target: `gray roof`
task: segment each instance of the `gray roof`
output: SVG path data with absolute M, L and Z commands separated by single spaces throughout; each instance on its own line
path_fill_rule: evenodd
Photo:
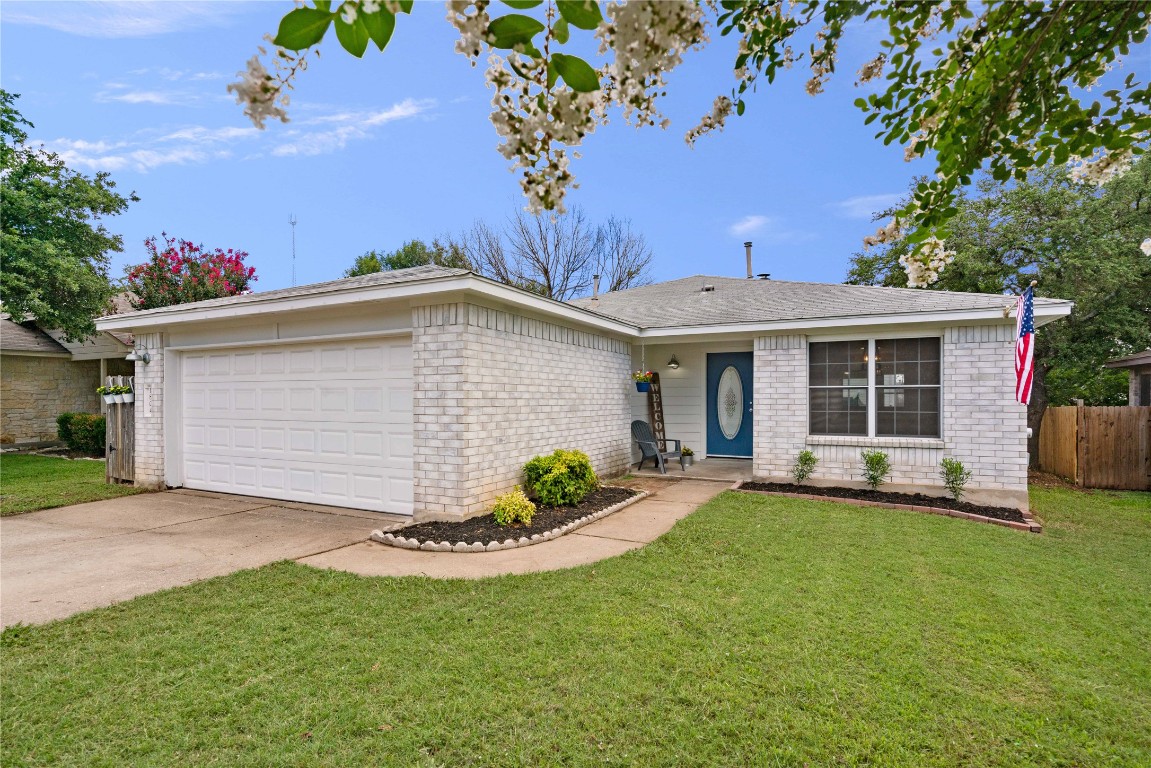
M 69 354 L 69 350 L 31 323 L 26 325 L 18 324 L 11 320 L 7 314 L 2 314 L 0 318 L 0 351 L 9 352 L 24 352 Z
M 1126 356 L 1110 360 L 1105 363 L 1105 367 L 1110 368 L 1118 368 L 1139 367 L 1145 365 L 1151 365 L 1151 348 Z
M 689 277 L 626 290 L 601 294 L 597 302 L 589 298 L 572 301 L 575 306 L 643 328 L 716 325 L 779 321 L 980 309 L 1000 309 L 1012 303 L 1014 296 L 883 287 L 736 278 L 697 275 Z M 1036 306 L 1070 304 L 1062 300 L 1036 298 Z M 706 292 L 702 288 L 713 285 L 715 290 Z
M 240 305 L 272 299 L 289 298 L 383 285 L 396 284 L 472 274 L 467 270 L 442 267 L 435 265 L 426 265 L 406 269 L 379 272 L 366 275 L 294 287 L 201 301 L 127 313 L 136 316 L 150 316 L 181 311 L 191 308 L 205 308 Z

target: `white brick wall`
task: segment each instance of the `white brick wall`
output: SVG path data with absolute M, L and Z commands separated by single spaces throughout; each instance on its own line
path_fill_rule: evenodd
M 943 331 L 942 440 L 829 437 L 809 437 L 807 401 L 807 337 L 796 335 L 758 337 L 755 348 L 755 456 L 752 469 L 756 477 L 787 482 L 797 452 L 809 447 L 820 459 L 811 483 L 861 485 L 859 455 L 865 447 L 881 448 L 890 455 L 894 469 L 889 490 L 945 494 L 938 473 L 940 460 L 945 456 L 959 459 L 973 474 L 966 497 L 975 502 L 1026 507 L 1027 498 L 1026 408 L 1014 401 L 1014 325 L 950 327 Z
M 468 303 L 421 306 L 413 309 L 415 506 L 417 518 L 473 516 L 489 509 L 494 498 L 522 481 L 521 467 L 531 457 L 560 448 L 573 448 L 587 452 L 599 474 L 609 476 L 625 471 L 629 456 L 629 427 L 630 347 L 628 342 Z
M 135 350 L 146 350 L 150 357 L 150 363 L 136 362 L 134 384 L 136 394 L 134 400 L 135 434 L 135 484 L 142 487 L 163 489 L 166 485 L 164 446 L 164 390 L 165 358 L 163 334 L 157 333 L 135 335 Z

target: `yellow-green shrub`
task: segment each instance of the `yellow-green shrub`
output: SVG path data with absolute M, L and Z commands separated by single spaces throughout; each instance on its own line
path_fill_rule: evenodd
M 496 523 L 503 526 L 519 523 L 530 525 L 536 510 L 536 505 L 528 498 L 520 487 L 516 486 L 514 490 L 497 497 L 493 512 Z
M 577 504 L 589 493 L 597 487 L 598 481 L 588 456 L 581 451 L 560 449 L 548 456 L 538 456 L 529 461 L 524 468 L 526 483 L 541 503 L 547 506 L 564 506 Z

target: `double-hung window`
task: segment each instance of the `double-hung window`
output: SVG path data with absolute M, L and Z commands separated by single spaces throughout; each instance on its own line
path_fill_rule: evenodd
M 940 438 L 941 341 L 939 337 L 871 339 L 809 343 L 809 435 Z

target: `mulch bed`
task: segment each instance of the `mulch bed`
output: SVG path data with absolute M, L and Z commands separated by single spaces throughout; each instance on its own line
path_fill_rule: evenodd
M 771 483 L 748 481 L 739 486 L 740 490 L 761 491 L 812 495 L 893 504 L 941 508 L 1012 522 L 1024 523 L 1028 522 L 1018 509 L 978 505 L 945 497 L 938 497 L 921 494 L 909 494 L 837 487 L 826 487 L 804 486 L 788 483 Z
M 550 507 L 539 505 L 530 525 L 515 525 L 501 526 L 496 523 L 492 513 L 460 521 L 431 522 L 412 525 L 391 531 L 394 535 L 425 541 L 472 544 L 477 542 L 486 544 L 545 533 L 629 499 L 638 493 L 634 489 L 605 486 L 590 493 L 576 506 Z

